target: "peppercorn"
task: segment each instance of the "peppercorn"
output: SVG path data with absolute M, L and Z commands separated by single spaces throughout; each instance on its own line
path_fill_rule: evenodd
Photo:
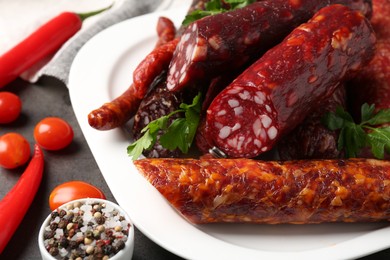
M 63 248 L 66 248 L 68 246 L 69 242 L 67 238 L 63 236 L 59 239 L 58 245 Z
M 123 240 L 118 240 L 116 244 L 113 246 L 114 250 L 115 254 L 116 253 L 125 247 L 125 244 Z
M 59 213 L 57 211 L 53 211 L 51 214 L 51 219 L 53 219 L 54 220 L 58 215 L 59 217 Z
M 103 251 L 105 255 L 109 255 L 115 252 L 114 251 L 114 250 L 112 245 L 108 244 L 108 245 L 103 246 Z
M 89 245 L 86 249 L 86 253 L 89 255 L 93 254 L 93 253 L 95 249 L 95 247 L 91 245 Z
M 105 223 L 105 218 L 102 216 L 98 216 L 100 217 L 95 218 L 96 223 L 100 225 Z
M 44 234 L 44 239 L 50 239 L 54 237 L 55 233 L 55 231 L 53 230 L 49 230 L 51 231 L 45 231 Z
M 49 250 L 49 254 L 53 256 L 57 256 L 59 252 L 58 248 L 56 247 L 51 247 Z
M 72 249 L 74 249 L 78 247 L 79 243 L 78 242 L 74 240 L 70 240 L 69 243 L 69 247 Z
M 86 230 L 85 233 L 85 237 L 88 238 L 93 238 L 93 232 L 90 230 Z
M 58 224 L 58 228 L 63 229 L 67 226 L 68 222 L 65 220 L 63 219 L 62 218 Z
M 102 207 L 98 204 L 95 204 L 93 207 L 94 210 L 97 211 L 101 211 Z
M 59 213 L 59 217 L 62 218 L 68 213 L 63 209 L 61 209 L 61 211 Z
M 99 239 L 100 238 L 100 234 L 101 234 L 98 230 L 94 230 L 93 233 L 93 238 L 95 239 Z
M 52 230 L 56 230 L 58 226 L 58 223 L 54 222 L 50 223 L 50 229 Z

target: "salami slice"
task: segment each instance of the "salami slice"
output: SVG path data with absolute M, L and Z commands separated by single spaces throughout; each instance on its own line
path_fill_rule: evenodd
M 184 31 L 181 39 L 174 53 L 169 68 L 167 88 L 173 91 L 178 90 L 190 83 L 212 78 L 224 72 L 239 68 L 247 61 L 257 57 L 265 51 L 279 42 L 298 25 L 308 20 L 320 8 L 333 3 L 341 3 L 361 11 L 369 16 L 371 12 L 371 0 L 303 0 L 297 1 L 275 0 L 264 0 L 230 12 L 209 16 L 194 22 Z
M 252 158 L 271 149 L 280 138 L 288 133 L 294 128 L 325 99 L 332 95 L 338 83 L 357 71 L 372 58 L 374 50 L 375 36 L 369 21 L 360 13 L 341 5 L 333 5 L 322 9 L 307 23 L 303 24 L 297 28 L 281 43 L 270 50 L 244 72 L 215 98 L 207 112 L 207 122 L 211 137 L 223 152 L 232 157 L 245 157 Z
M 282 223 L 304 224 L 326 222 L 366 222 L 386 220 L 390 222 L 390 162 L 368 159 L 287 161 L 283 162 L 267 161 L 259 161 L 248 159 L 146 159 L 133 162 L 140 172 L 170 203 L 183 216 L 192 223 L 236 222 L 277 224 Z

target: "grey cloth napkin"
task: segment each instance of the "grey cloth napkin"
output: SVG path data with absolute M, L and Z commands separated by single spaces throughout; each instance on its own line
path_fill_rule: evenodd
M 59 50 L 50 62 L 38 72 L 39 76 L 49 76 L 54 77 L 62 81 L 67 85 L 70 67 L 77 53 L 86 42 L 99 32 L 112 25 L 127 19 L 154 11 L 158 9 L 164 9 L 168 8 L 171 1 L 157 0 L 124 0 L 119 6 L 115 6 L 110 10 L 109 10 L 98 20 L 91 26 L 89 28 L 78 35 L 68 44 Z

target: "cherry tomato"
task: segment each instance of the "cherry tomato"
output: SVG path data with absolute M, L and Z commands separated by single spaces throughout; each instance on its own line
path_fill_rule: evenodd
M 10 169 L 16 168 L 25 164 L 29 159 L 31 154 L 29 142 L 21 135 L 17 133 L 8 133 L 0 137 L 0 165 L 5 168 Z
M 61 184 L 54 188 L 49 197 L 49 205 L 51 210 L 54 210 L 65 203 L 74 200 L 84 198 L 97 198 L 106 199 L 106 198 L 102 191 L 96 187 L 88 183 L 81 181 L 72 181 Z
M 4 124 L 12 122 L 18 118 L 20 114 L 22 107 L 22 103 L 19 97 L 16 95 L 10 92 L 0 92 L 0 124 Z
M 66 147 L 72 142 L 74 134 L 71 126 L 64 120 L 60 118 L 56 117 L 47 117 L 39 122 L 35 127 L 34 132 L 34 137 L 37 143 L 43 148 L 47 150 L 59 150 Z

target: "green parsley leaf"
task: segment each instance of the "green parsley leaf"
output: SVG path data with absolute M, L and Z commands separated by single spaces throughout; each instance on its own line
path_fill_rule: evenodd
M 367 121 L 367 124 L 372 125 L 379 125 L 384 124 L 390 122 L 390 109 L 386 109 L 378 111 L 378 113 L 374 115 L 371 119 Z
M 127 152 L 129 156 L 131 156 L 135 161 L 141 155 L 144 150 L 147 150 L 151 148 L 155 142 L 156 140 L 156 136 L 152 135 L 149 130 L 146 130 L 146 131 L 142 137 L 137 140 L 127 147 Z
M 167 115 L 152 121 L 140 131 L 144 135 L 127 147 L 127 153 L 134 160 L 138 159 L 144 150 L 151 149 L 156 142 L 158 134 L 161 130 L 162 134 L 159 140 L 161 145 L 165 148 L 171 150 L 178 148 L 184 153 L 187 153 L 193 142 L 200 119 L 201 105 L 201 94 L 199 93 L 193 100 L 192 104 L 188 105 L 183 103 L 180 105 L 180 109 L 174 111 Z M 185 117 L 175 119 L 168 127 L 169 120 L 173 115 L 179 113 L 184 113 Z
M 371 147 L 372 154 L 379 159 L 383 159 L 385 154 L 390 152 L 390 126 L 380 127 L 376 127 L 374 126 L 390 123 L 390 109 L 386 109 L 380 110 L 375 114 L 375 105 L 363 104 L 361 108 L 361 123 L 355 123 L 351 115 L 341 107 L 338 107 L 334 113 L 326 113 L 322 119 L 322 123 L 331 130 L 340 130 L 338 141 L 338 149 L 345 151 L 347 157 L 357 157 L 362 149 L 368 146 Z
M 185 113 L 185 118 L 181 118 L 177 119 L 170 125 L 165 134 L 161 136 L 160 140 L 160 144 L 164 147 L 171 150 L 178 148 L 184 153 L 187 153 L 191 145 L 196 134 L 196 131 L 200 120 L 201 104 L 201 96 L 199 93 L 193 100 L 192 104 L 188 105 L 183 103 L 179 106 Z
M 361 110 L 361 121 L 364 122 L 368 121 L 372 116 L 375 108 L 375 106 L 373 103 L 371 106 L 366 103 L 362 105 Z
M 371 130 L 372 131 L 367 134 L 369 143 L 370 143 L 372 152 L 376 158 L 383 159 L 385 151 L 385 147 L 387 147 L 387 151 L 390 146 L 390 128 L 388 127 L 384 127 L 380 128 L 370 128 Z
M 250 4 L 255 2 L 255 0 L 225 0 L 224 2 L 230 5 L 230 7 L 226 9 L 227 8 L 223 8 L 223 2 L 220 0 L 211 0 L 205 4 L 205 10 L 196 10 L 187 15 L 186 16 L 183 21 L 182 24 L 186 26 L 187 25 L 195 21 L 207 16 L 218 14 L 232 10 L 238 9 L 246 6 Z

